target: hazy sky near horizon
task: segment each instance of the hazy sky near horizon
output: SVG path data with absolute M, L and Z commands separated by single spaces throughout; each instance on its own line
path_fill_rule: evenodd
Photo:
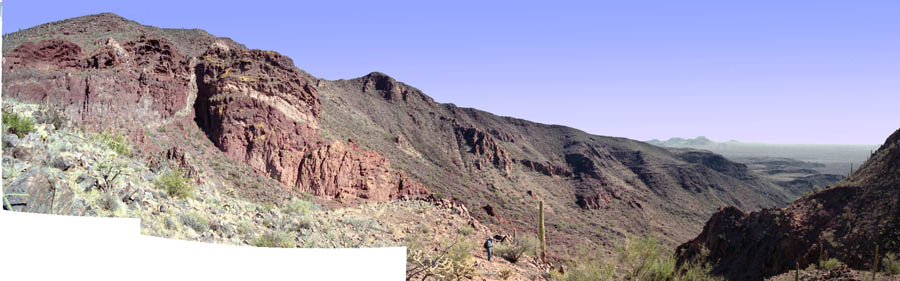
M 595 134 L 646 140 L 656 138 L 707 136 L 715 141 L 736 140 L 775 143 L 879 144 L 900 125 L 900 1 L 614 1 L 569 2 L 427 1 L 245 1 L 227 5 L 225 1 L 103 1 L 27 1 L 3 2 L 3 34 L 47 22 L 101 12 L 112 12 L 147 25 L 175 28 L 201 28 L 217 36 L 229 37 L 252 48 L 274 50 L 291 57 L 297 66 L 318 77 L 329 79 L 353 78 L 378 70 L 420 89 L 438 101 L 539 122 L 566 125 Z

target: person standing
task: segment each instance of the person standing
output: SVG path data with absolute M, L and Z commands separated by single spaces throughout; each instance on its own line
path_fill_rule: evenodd
M 488 238 L 484 244 L 484 248 L 485 248 L 487 253 L 487 257 L 488 261 L 491 261 L 492 257 L 492 252 L 493 240 L 492 238 Z

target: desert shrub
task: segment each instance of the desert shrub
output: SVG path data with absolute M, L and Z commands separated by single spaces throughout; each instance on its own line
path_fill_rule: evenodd
M 893 253 L 888 253 L 882 260 L 882 270 L 890 276 L 900 274 L 900 259 L 898 259 L 897 255 Z
M 497 245 L 495 251 L 497 255 L 512 263 L 516 263 L 525 254 L 534 254 L 539 246 L 538 238 L 528 235 L 515 240 L 511 240 L 510 245 L 500 244 Z
M 124 168 L 122 164 L 114 159 L 107 159 L 97 165 L 97 169 L 100 174 L 100 181 L 98 185 L 101 190 L 109 190 L 114 189 L 116 181 L 121 174 L 122 176 Z
M 319 208 L 312 202 L 308 200 L 298 199 L 294 198 L 288 203 L 285 208 L 288 213 L 293 213 L 299 215 L 304 215 Z
M 159 176 L 157 184 L 159 187 L 166 191 L 167 194 L 171 196 L 176 196 L 182 198 L 189 198 L 193 197 L 194 191 L 194 187 L 190 183 L 190 178 L 184 177 L 182 172 L 177 170 L 171 171 L 171 170 L 160 176 Z
M 475 268 L 471 260 L 472 258 L 471 252 L 476 249 L 476 244 L 469 241 L 461 237 L 456 240 L 455 244 L 451 246 L 447 256 L 450 258 L 451 266 L 447 273 L 448 277 L 447 280 L 461 280 L 471 278 L 475 272 Z
M 635 279 L 648 273 L 649 268 L 659 259 L 662 251 L 658 245 L 658 241 L 655 237 L 649 236 L 639 237 L 641 238 L 628 237 L 624 245 L 617 246 L 618 260 L 625 270 L 630 279 Z
M 423 234 L 431 234 L 432 230 L 432 228 L 426 224 L 421 224 L 416 228 L 416 232 Z
M 63 115 L 61 107 L 51 105 L 47 103 L 43 103 L 40 108 L 35 114 L 35 118 L 37 122 L 47 124 L 52 124 L 56 130 L 65 128 L 68 124 L 68 120 L 64 114 Z
M 100 207 L 104 209 L 112 212 L 116 212 L 124 206 L 121 202 L 120 198 L 113 193 L 107 192 L 100 198 L 99 203 Z
M 666 255 L 658 257 L 649 267 L 640 280 L 647 280 L 658 281 L 671 280 L 675 279 L 676 275 L 676 260 L 672 257 Z
M 368 231 L 374 229 L 379 229 L 380 227 L 377 221 L 369 218 L 363 217 L 359 217 L 349 216 L 341 219 L 341 223 L 349 224 L 354 229 L 358 231 Z
M 468 225 L 465 225 L 459 229 L 459 233 L 462 235 L 467 237 L 471 235 L 475 232 L 474 228 Z
M 268 247 L 289 248 L 293 248 L 296 246 L 295 243 L 290 235 L 286 233 L 278 231 L 279 232 L 267 232 L 263 234 L 258 236 L 256 240 L 254 241 L 254 245 L 258 247 Z
M 182 224 L 195 230 L 196 231 L 201 233 L 206 231 L 209 229 L 209 225 L 207 219 L 195 213 L 186 213 L 180 215 L 179 218 Z
M 130 144 L 128 140 L 124 135 L 120 134 L 115 134 L 108 132 L 104 131 L 96 134 L 95 137 L 100 143 L 104 144 L 119 155 L 129 157 L 131 156 L 130 148 Z
M 683 264 L 679 269 L 676 265 L 676 260 L 672 255 L 665 253 L 659 245 L 658 240 L 654 237 L 648 236 L 637 238 L 629 237 L 626 241 L 624 245 L 617 247 L 619 265 L 623 267 L 627 279 L 632 280 L 651 280 L 655 281 L 672 280 L 722 280 L 721 278 L 710 275 L 710 269 L 708 264 L 694 261 Z M 700 256 L 704 256 L 709 253 L 705 250 L 701 252 Z
M 508 269 L 503 269 L 498 272 L 498 277 L 499 275 L 500 279 L 505 280 L 509 279 L 512 275 L 512 271 Z
M 427 248 L 421 241 L 420 237 L 415 236 L 410 238 L 408 243 L 407 270 L 406 275 L 408 280 L 415 278 L 421 278 L 421 280 L 437 279 L 438 280 L 458 280 L 469 279 L 473 277 L 475 273 L 475 268 L 472 259 L 471 253 L 475 248 L 475 244 L 461 237 L 454 240 L 447 246 L 438 247 L 441 248 L 434 252 L 429 252 Z
M 819 269 L 828 271 L 839 268 L 844 264 L 835 258 L 830 258 L 828 259 L 820 260 L 817 265 L 818 270 Z
M 607 280 L 613 280 L 615 269 L 615 265 L 603 262 L 599 260 L 593 260 L 591 261 L 574 263 L 574 265 L 570 265 L 570 267 L 564 275 L 556 271 L 551 272 L 551 280 L 558 281 L 584 281 Z
M 5 131 L 17 135 L 20 139 L 25 135 L 34 131 L 34 123 L 31 119 L 12 113 L 2 112 L 2 123 Z
M 686 263 L 681 266 L 680 271 L 678 275 L 674 280 L 679 281 L 720 281 L 725 280 L 721 277 L 713 276 L 710 274 L 711 268 L 708 263 L 690 262 L 691 263 Z

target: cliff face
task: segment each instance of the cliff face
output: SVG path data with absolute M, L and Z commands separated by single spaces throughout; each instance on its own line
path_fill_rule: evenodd
M 180 115 L 187 115 L 195 90 L 191 68 L 192 61 L 186 58 L 165 39 L 142 37 L 122 43 L 111 37 L 95 41 L 91 52 L 85 52 L 79 45 L 64 39 L 51 39 L 25 42 L 4 53 L 4 96 L 29 101 L 53 103 L 63 108 L 64 112 L 79 123 L 97 129 L 114 128 L 118 126 L 137 126 L 141 123 L 158 124 Z
M 734 208 L 721 209 L 710 218 L 700 235 L 679 247 L 679 258 L 682 262 L 696 257 L 708 261 L 713 265 L 714 273 L 721 274 L 732 280 L 757 280 L 791 270 L 799 263 L 802 268 L 817 262 L 824 256 L 836 258 L 856 269 L 869 269 L 874 258 L 876 245 L 881 253 L 895 253 L 900 251 L 900 129 L 892 134 L 875 154 L 863 166 L 844 181 L 818 192 L 806 196 L 781 209 L 766 209 L 756 212 L 746 213 Z M 709 257 L 698 256 L 704 247 L 709 250 Z
M 130 136 L 147 156 L 173 149 L 147 140 L 146 133 L 160 131 L 177 138 L 178 131 L 201 131 L 227 157 L 279 182 L 286 191 L 308 192 L 325 197 L 352 198 L 380 201 L 426 193 L 425 187 L 390 167 L 390 162 L 378 153 L 338 141 L 329 142 L 321 137 L 318 127 L 322 109 L 317 90 L 306 74 L 295 67 L 290 59 L 273 51 L 250 50 L 225 38 L 218 38 L 201 31 L 185 34 L 185 30 L 166 30 L 142 26 L 109 13 L 68 20 L 44 29 L 37 36 L 28 31 L 13 37 L 12 49 L 4 50 L 3 96 L 28 102 L 43 103 L 57 107 L 77 125 L 96 131 L 108 130 L 121 131 Z M 186 154 L 208 154 L 207 150 L 188 146 Z M 185 170 L 196 170 L 200 163 L 187 163 Z M 375 87 L 390 87 L 376 81 Z M 35 37 L 52 39 L 30 40 Z

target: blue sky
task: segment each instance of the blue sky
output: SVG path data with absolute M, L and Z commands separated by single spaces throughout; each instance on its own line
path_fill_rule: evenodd
M 243 1 L 232 4 L 224 1 L 48 1 L 27 0 L 3 2 L 3 34 L 54 20 L 108 11 L 150 26 L 202 28 L 217 36 L 230 37 L 252 48 L 275 50 L 293 58 L 297 66 L 321 78 L 334 79 L 358 77 L 375 70 L 383 72 L 420 89 L 439 101 L 540 122 L 567 125 L 596 134 L 641 139 L 704 136 L 721 141 L 730 139 L 778 143 L 834 143 L 879 144 L 900 125 L 900 1 L 597 1 L 586 2 L 460 1 L 433 3 L 439 1 Z

